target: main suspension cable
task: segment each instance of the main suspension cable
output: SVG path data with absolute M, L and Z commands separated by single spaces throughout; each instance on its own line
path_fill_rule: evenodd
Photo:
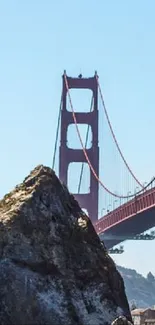
M 59 109 L 58 119 L 56 132 L 55 143 L 53 157 L 52 169 L 54 169 L 55 165 L 56 154 L 57 148 L 58 139 L 59 133 L 60 122 L 61 114 L 62 100 L 62 94 L 61 97 Z
M 78 195 L 80 192 L 82 179 L 84 167 L 84 162 L 83 162 L 81 167 L 81 171 L 80 176 L 78 188 Z M 85 148 L 87 148 L 88 139 L 89 133 L 90 125 L 88 125 L 87 130 L 85 142 Z M 91 113 L 93 106 L 93 94 L 92 96 L 90 110 Z
M 72 102 L 70 93 L 67 79 L 66 74 L 64 74 L 64 78 L 66 87 L 68 93 L 69 101 L 71 107 L 73 119 L 76 127 L 77 132 L 81 145 L 84 155 L 89 166 L 93 174 L 96 179 L 105 190 L 110 194 L 115 197 L 122 198 L 131 198 L 135 197 L 135 192 L 134 194 L 125 196 L 114 193 L 107 188 L 99 178 L 94 169 L 90 161 L 83 143 L 82 139 L 78 126 L 75 113 Z M 142 188 L 139 192 L 136 193 L 136 195 L 142 193 L 144 190 L 149 184 L 147 186 Z M 153 181 L 152 179 L 151 184 Z
M 96 74 L 96 78 L 98 86 L 98 87 L 100 94 L 104 110 L 108 123 L 110 129 L 115 143 L 117 148 L 119 152 L 121 157 L 130 173 L 135 180 L 139 185 L 140 186 L 143 188 L 144 187 L 139 181 L 132 171 L 127 162 L 121 150 L 117 140 L 115 134 L 113 130 L 112 125 L 109 118 L 107 110 L 105 104 L 103 96 L 99 82 L 98 77 Z

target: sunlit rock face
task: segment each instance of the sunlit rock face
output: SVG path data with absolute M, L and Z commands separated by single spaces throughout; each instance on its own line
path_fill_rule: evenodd
M 26 325 L 30 324 L 51 325 L 98 325 L 111 324 L 119 315 L 124 315 L 131 320 L 128 304 L 125 293 L 123 281 L 114 264 L 101 243 L 88 217 L 84 215 L 74 198 L 62 184 L 51 169 L 43 166 L 37 166 L 27 178 L 0 202 L 0 325 Z

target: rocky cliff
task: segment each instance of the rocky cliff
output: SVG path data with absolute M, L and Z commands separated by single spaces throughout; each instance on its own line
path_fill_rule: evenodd
M 110 324 L 117 317 L 123 314 L 130 320 L 130 314 L 123 281 L 112 260 L 101 243 L 88 217 L 84 215 L 75 199 L 61 183 L 51 169 L 43 166 L 38 166 L 31 173 L 15 190 L 5 196 L 0 203 L 0 325 L 11 325 L 45 324 L 54 325 L 99 325 Z

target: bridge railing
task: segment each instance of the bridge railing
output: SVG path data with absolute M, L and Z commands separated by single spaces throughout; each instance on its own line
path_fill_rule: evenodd
M 124 204 L 118 208 L 111 212 L 110 212 L 105 216 L 100 219 L 94 226 L 98 234 L 100 234 L 101 233 L 122 221 L 127 219 L 138 213 L 139 213 L 145 210 L 149 207 L 153 207 L 155 204 L 155 186 L 154 188 L 149 190 L 138 196 L 135 195 L 134 199 Z

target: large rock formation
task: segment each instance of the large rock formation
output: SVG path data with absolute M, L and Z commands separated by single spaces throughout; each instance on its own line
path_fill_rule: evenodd
M 101 243 L 88 217 L 84 215 L 75 199 L 61 183 L 49 167 L 37 166 L 27 178 L 0 202 L 0 325 L 30 324 L 51 325 L 99 325 L 110 324 L 117 316 L 124 315 L 130 320 L 131 319 L 123 281 L 112 260 Z

